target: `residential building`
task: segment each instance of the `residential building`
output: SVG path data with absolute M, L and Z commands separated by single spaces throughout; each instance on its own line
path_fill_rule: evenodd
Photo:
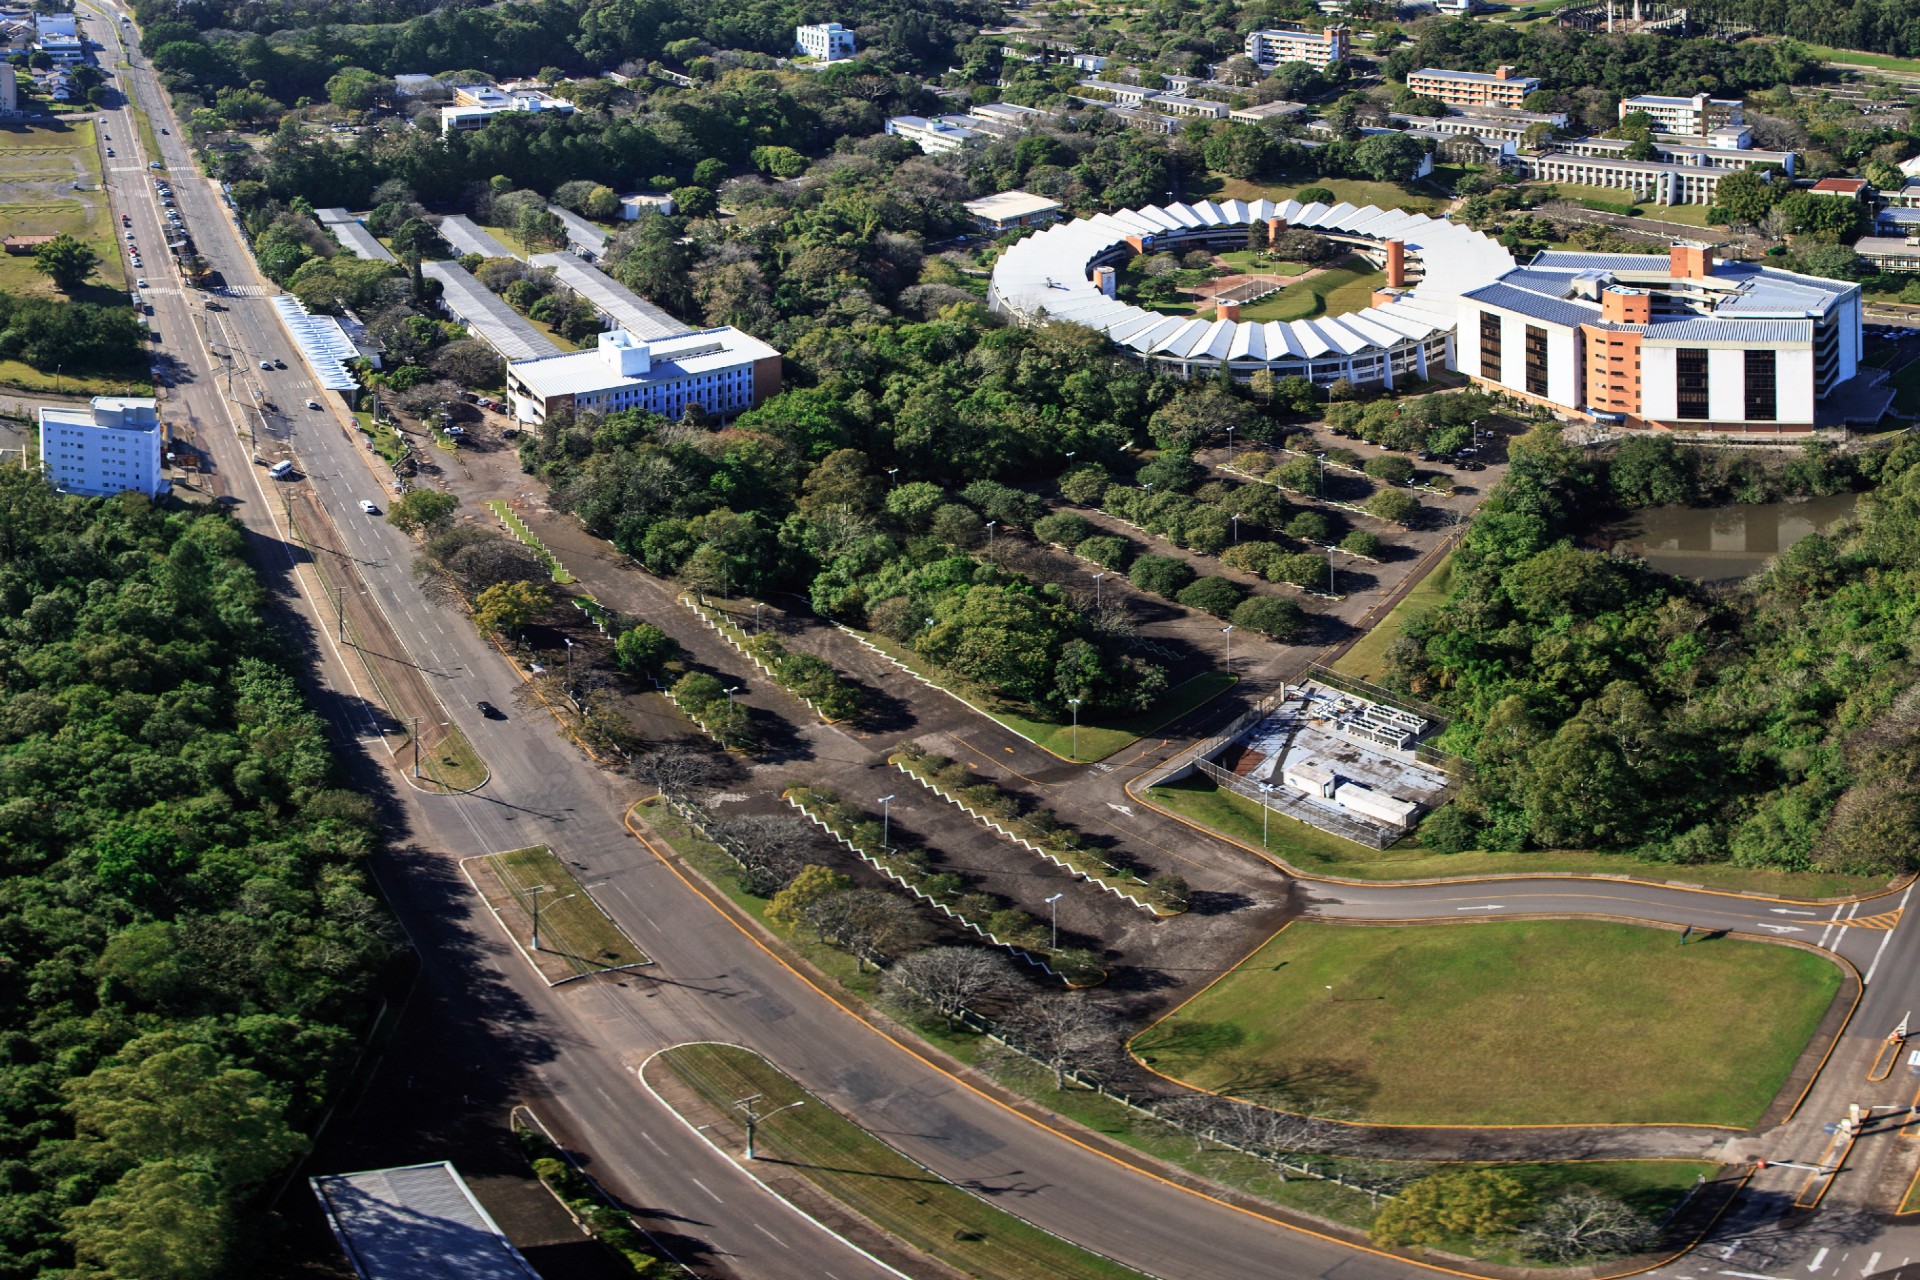
M 87 496 L 106 496 L 130 490 L 157 497 L 167 491 L 170 483 L 161 475 L 164 443 L 155 400 L 150 397 L 100 397 L 94 397 L 87 408 L 41 407 L 38 411 L 40 431 L 40 462 L 49 481 L 62 491 Z
M 48 55 L 56 65 L 73 65 L 83 61 L 85 54 L 85 41 L 78 29 L 75 14 L 38 14 L 35 20 L 36 29 L 35 42 L 37 48 Z
M 1461 296 L 1456 366 L 1479 384 L 1555 410 L 1632 427 L 1735 432 L 1808 431 L 1815 425 L 1815 402 L 1856 373 L 1861 345 L 1861 295 L 1859 285 L 1744 263 L 1717 263 L 1704 247 L 1675 244 L 1667 255 L 1542 252 L 1529 264 Z
M 1267 120 L 1282 120 L 1306 111 L 1306 104 L 1284 100 L 1278 100 L 1231 110 L 1228 117 L 1235 122 L 1257 124 Z
M 1286 62 L 1304 62 L 1320 70 L 1325 70 L 1346 59 L 1350 51 L 1350 29 L 1343 25 L 1333 25 L 1317 32 L 1295 26 L 1256 30 L 1247 35 L 1244 48 L 1246 56 L 1264 70 Z
M 635 193 L 620 197 L 620 218 L 625 221 L 636 221 L 645 214 L 652 213 L 671 216 L 675 210 L 671 194 Z
M 854 31 L 836 22 L 797 26 L 795 32 L 795 52 L 823 63 L 853 57 L 856 52 Z
M 1640 95 L 1622 100 L 1618 107 L 1619 118 L 1623 120 L 1634 111 L 1643 112 L 1652 119 L 1656 132 L 1709 138 L 1718 129 L 1743 125 L 1743 106 L 1740 100 L 1722 100 L 1702 93 L 1687 97 L 1656 95 Z
M 1920 233 L 1901 236 L 1878 236 L 1862 237 L 1854 243 L 1853 249 L 1864 259 L 1879 271 L 1913 273 L 1920 272 Z
M 1059 202 L 1018 190 L 1012 190 L 968 202 L 964 206 L 977 225 L 986 231 L 997 234 L 1012 230 L 1047 225 L 1058 220 L 1062 207 Z
M 924 152 L 931 154 L 950 152 L 983 141 L 989 136 L 986 131 L 973 127 L 980 122 L 970 117 L 958 115 L 944 115 L 935 117 L 903 116 L 888 118 L 884 132 L 911 140 Z
M 442 135 L 483 127 L 494 116 L 508 112 L 573 114 L 574 104 L 570 101 L 555 97 L 540 89 L 523 89 L 510 92 L 495 86 L 453 86 L 453 104 L 439 109 Z
M 1630 160 L 1608 156 L 1586 156 L 1558 150 L 1537 155 L 1520 154 L 1515 161 L 1524 177 L 1538 181 L 1615 188 L 1632 192 L 1636 201 L 1664 205 L 1676 205 L 1710 203 L 1720 181 L 1732 170 L 1693 164 L 1678 164 Z
M 781 383 L 781 356 L 774 348 L 734 328 L 724 327 L 650 339 L 641 338 L 621 328 L 600 334 L 596 348 L 514 362 L 508 365 L 508 392 L 520 421 L 539 424 L 559 408 L 606 413 L 637 409 L 677 419 L 695 405 L 714 418 L 731 417 L 778 393 Z
M 63 69 L 57 67 L 43 73 L 40 82 L 43 90 L 55 102 L 73 102 L 78 96 L 78 86 L 73 76 Z
M 1407 76 L 1407 87 L 1414 94 L 1435 99 L 1456 110 L 1487 106 L 1518 109 L 1527 95 L 1541 86 L 1539 78 L 1517 75 L 1511 66 L 1501 65 L 1492 74 L 1431 68 L 1414 71 Z

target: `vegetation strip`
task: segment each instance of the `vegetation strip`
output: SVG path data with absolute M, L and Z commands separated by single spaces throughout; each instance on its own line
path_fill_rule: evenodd
M 1139 1274 L 1039 1229 L 926 1170 L 836 1112 L 756 1053 L 729 1045 L 695 1044 L 664 1050 L 648 1063 L 662 1065 L 703 1100 L 713 1128 L 735 1142 L 744 1134 L 736 1100 L 757 1095 L 754 1145 L 771 1171 L 798 1176 L 887 1233 L 936 1260 L 986 1280 L 1138 1280 Z
M 517 918 L 508 932 L 539 968 L 543 957 L 558 957 L 575 977 L 648 964 L 650 960 L 602 908 L 568 866 L 544 844 L 490 855 L 474 860 L 499 885 Z M 498 915 L 503 907 L 494 895 L 484 895 Z M 537 898 L 538 902 L 538 944 L 533 934 Z

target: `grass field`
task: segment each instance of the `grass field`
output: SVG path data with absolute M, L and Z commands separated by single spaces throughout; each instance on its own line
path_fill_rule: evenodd
M 1246 250 L 1237 250 L 1215 255 L 1223 264 L 1240 273 L 1286 276 L 1299 275 L 1309 269 L 1308 264 L 1267 259 L 1264 254 Z
M 540 898 L 539 929 L 541 954 L 560 957 L 576 975 L 647 963 L 647 957 L 608 916 L 566 865 L 542 844 L 479 859 L 479 864 L 496 878 L 518 910 L 519 922 L 527 929 L 513 928 L 516 943 L 531 951 L 531 925 L 534 897 Z M 537 895 L 532 891 L 541 886 L 546 888 Z
M 1759 1121 L 1841 986 L 1839 970 L 1826 958 L 1796 949 L 1721 937 L 1680 948 L 1675 932 L 1603 921 L 1496 921 L 1383 928 L 1296 921 L 1231 973 L 1131 1042 L 1134 1055 L 1160 1072 L 1202 1087 L 1243 1095 L 1282 1086 L 1378 1123 L 1474 1125 L 1684 1123 L 1747 1127 Z
M 1306 874 L 1375 882 L 1548 873 L 1624 876 L 1800 900 L 1817 900 L 1872 892 L 1885 887 L 1885 878 L 1833 874 L 1752 870 L 1717 864 L 1677 866 L 1644 861 L 1626 855 L 1587 851 L 1473 852 L 1439 854 L 1406 841 L 1381 852 L 1337 837 L 1275 812 L 1268 820 L 1268 849 L 1273 857 Z M 1262 847 L 1262 807 L 1247 798 L 1220 790 L 1209 780 L 1195 776 L 1149 790 L 1146 794 L 1155 804 L 1256 850 Z
M 1385 656 L 1393 641 L 1397 639 L 1409 618 L 1444 602 L 1451 585 L 1451 553 L 1441 559 L 1432 569 L 1392 610 L 1333 665 L 1335 670 L 1343 674 L 1376 682 L 1385 670 Z
M 1311 186 L 1322 187 L 1335 192 L 1336 202 L 1343 201 L 1362 207 L 1372 205 L 1384 208 L 1397 208 L 1436 214 L 1450 203 L 1449 197 L 1431 189 L 1395 183 L 1382 183 L 1350 179 L 1323 179 L 1274 184 L 1265 184 L 1213 174 L 1206 180 L 1195 184 L 1196 198 L 1200 198 L 1199 186 L 1214 186 L 1204 197 L 1219 200 L 1235 199 L 1252 200 L 1263 198 L 1278 200 L 1294 198 L 1299 190 Z
M 1255 303 L 1241 307 L 1241 320 L 1258 322 L 1309 319 L 1324 315 L 1338 315 L 1360 310 L 1370 305 L 1372 292 L 1384 284 L 1386 274 L 1363 263 L 1333 267 L 1309 279 L 1289 285 Z
M 1088 763 L 1100 761 L 1160 729 L 1224 693 L 1236 683 L 1237 678 L 1223 671 L 1209 670 L 1169 690 L 1150 709 L 1132 716 L 1099 721 L 1083 715 L 1078 728 L 1078 755 L 1074 751 L 1074 730 L 1071 723 L 1059 724 L 1034 719 L 988 705 L 985 699 L 967 692 L 968 704 L 1027 740 L 1062 758 Z M 950 681 L 912 650 L 877 634 L 862 633 L 869 642 L 937 685 L 945 688 Z
M 487 767 L 464 734 L 454 726 L 448 724 L 443 735 L 430 750 L 422 749 L 420 756 L 420 773 L 448 792 L 467 792 L 482 785 L 490 775 Z
M 0 234 L 72 234 L 92 248 L 101 260 L 92 279 L 75 300 L 90 302 L 124 301 L 127 279 L 105 192 L 94 122 L 36 121 L 0 127 L 0 171 L 7 175 L 6 201 L 0 204 Z M 34 269 L 31 255 L 0 255 L 0 290 L 58 296 L 50 280 Z M 74 190 L 77 181 L 87 189 Z
M 1618 206 L 1618 213 L 1637 207 L 1641 202 L 1632 189 L 1584 185 L 1565 182 L 1526 184 L 1530 189 L 1544 197 L 1552 195 L 1562 199 L 1576 202 L 1591 201 L 1604 206 Z
M 1905 58 L 1810 44 L 1805 46 L 1808 52 L 1824 61 L 1856 65 L 1920 75 L 1920 59 Z
M 987 1280 L 1138 1280 L 1138 1273 L 1042 1231 L 928 1171 L 846 1119 L 757 1054 L 730 1045 L 692 1044 L 663 1051 L 656 1060 L 695 1092 L 718 1121 L 716 1137 L 731 1146 L 739 1141 L 734 1100 L 758 1095 L 757 1109 L 768 1118 L 756 1127 L 756 1152 L 771 1174 L 803 1177 L 820 1191 L 912 1247 L 965 1274 Z

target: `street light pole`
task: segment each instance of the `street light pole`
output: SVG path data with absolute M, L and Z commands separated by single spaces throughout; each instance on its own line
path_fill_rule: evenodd
M 896 796 L 892 794 L 878 798 L 883 807 L 883 847 L 890 847 L 890 803 Z
M 1077 725 L 1078 709 L 1084 699 L 1078 698 L 1068 699 L 1073 715 L 1073 722 L 1072 753 L 1073 759 L 1077 762 L 1078 755 L 1077 734 Z
M 566 688 L 571 689 L 571 656 L 574 645 L 571 638 L 562 637 L 565 645 L 565 670 L 564 679 Z
M 419 728 L 419 716 L 411 717 L 413 746 L 413 775 L 416 779 L 420 777 L 419 758 L 419 747 L 420 743 Z
M 1234 625 L 1230 624 L 1222 628 L 1222 633 L 1225 638 L 1225 647 L 1224 664 L 1230 672 L 1231 666 L 1231 633 L 1234 629 Z
M 803 1106 L 805 1100 L 798 1100 L 764 1114 L 758 1113 L 753 1106 L 763 1095 L 756 1094 L 735 1102 L 734 1107 L 741 1112 L 745 1121 L 746 1145 L 745 1159 L 752 1160 L 756 1158 L 754 1144 L 756 1128 L 767 1120 L 783 1111 Z
M 1259 787 L 1263 794 L 1261 805 L 1263 816 L 1263 849 L 1269 848 L 1269 822 L 1271 810 L 1264 797 L 1271 794 L 1274 789 L 1270 784 L 1260 783 Z
M 1103 571 L 1103 572 L 1093 575 L 1093 580 L 1096 590 L 1096 609 L 1100 608 L 1101 594 L 1100 582 L 1108 573 Z
M 1235 513 L 1230 517 L 1232 525 L 1233 542 L 1237 544 L 1238 536 L 1238 522 L 1241 517 L 1241 513 Z
M 531 950 L 537 952 L 541 949 L 539 939 L 539 928 L 541 893 L 551 892 L 551 886 L 536 886 L 529 890 L 529 895 L 532 900 L 532 913 Z M 555 901 L 563 902 L 577 895 L 571 893 Z
M 989 520 L 985 526 L 989 536 L 989 541 L 990 547 L 993 545 L 995 529 L 998 522 L 995 520 Z
M 1062 893 L 1058 893 L 1045 900 L 1050 907 L 1051 919 L 1051 945 L 1050 950 L 1057 953 L 1058 949 L 1057 902 L 1065 895 Z

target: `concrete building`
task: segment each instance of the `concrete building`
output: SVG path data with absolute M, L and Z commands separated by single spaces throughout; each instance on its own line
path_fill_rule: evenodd
M 75 15 L 68 14 L 40 14 L 36 16 L 35 45 L 58 65 L 73 65 L 85 60 L 85 40 L 79 32 Z
M 1231 110 L 1228 117 L 1235 122 L 1255 124 L 1268 120 L 1284 120 L 1308 110 L 1306 104 L 1284 100 L 1270 102 Z
M 673 199 L 669 194 L 637 193 L 620 196 L 620 218 L 625 221 L 636 221 L 644 215 L 650 213 L 672 216 L 674 209 Z
M 1862 237 L 1854 243 L 1853 249 L 1878 271 L 1911 273 L 1920 272 L 1920 234 L 1899 236 L 1878 236 Z
M 453 87 L 453 104 L 439 109 L 442 136 L 458 131 L 481 128 L 495 116 L 508 112 L 573 114 L 575 104 L 537 89 L 509 91 L 493 86 L 470 85 Z
M 903 116 L 888 118 L 884 132 L 911 140 L 924 152 L 931 154 L 945 153 L 985 141 L 989 135 L 983 130 L 975 127 L 979 122 L 968 116 L 956 115 L 944 115 L 935 117 Z
M 1106 108 L 1109 116 L 1121 121 L 1129 127 L 1164 135 L 1172 135 L 1179 128 L 1179 118 L 1147 108 L 1133 108 L 1115 106 Z
M 1668 255 L 1542 252 L 1531 263 L 1461 297 L 1456 367 L 1479 384 L 1558 411 L 1637 428 L 1666 428 L 1693 431 L 1807 431 L 1814 426 L 1816 401 L 1856 374 L 1861 346 L 1861 294 L 1859 285 L 1744 263 L 1716 263 L 1705 248 L 1675 244 Z
M 1663 133 L 1708 137 L 1715 131 L 1726 127 L 1743 125 L 1743 106 L 1740 100 L 1721 100 L 1702 93 L 1687 97 L 1641 95 L 1621 100 L 1618 110 L 1620 120 L 1636 111 L 1643 112 L 1652 119 L 1656 130 Z
M 1207 99 L 1199 99 L 1170 94 L 1162 94 L 1148 100 L 1144 107 L 1173 116 L 1187 118 L 1222 119 L 1227 117 L 1229 109 L 1226 104 Z
M 167 492 L 170 484 L 162 477 L 163 433 L 153 397 L 94 397 L 88 408 L 42 407 L 38 410 L 41 465 L 49 481 L 61 491 L 86 496 L 107 496 L 130 490 L 155 497 Z
M 981 229 L 997 234 L 1012 230 L 1048 225 L 1058 220 L 1062 207 L 1059 202 L 1022 191 L 1012 190 L 964 203 L 965 209 Z
M 736 329 L 725 327 L 644 340 L 621 328 L 600 335 L 595 349 L 514 362 L 508 365 L 508 391 L 519 420 L 538 424 L 559 408 L 606 413 L 638 409 L 677 419 L 692 405 L 717 418 L 731 417 L 778 393 L 782 382 L 781 356 L 774 348 Z
M 441 305 L 448 313 L 505 360 L 511 361 L 549 355 L 558 352 L 558 347 L 528 320 L 456 263 L 430 260 L 421 264 L 422 273 L 442 283 Z
M 1628 160 L 1609 156 L 1584 156 L 1565 151 L 1553 151 L 1535 155 L 1520 154 L 1514 161 L 1524 177 L 1538 181 L 1615 188 L 1631 192 L 1637 201 L 1665 205 L 1710 203 L 1720 181 L 1734 170 L 1697 165 Z
M 1817 180 L 1809 189 L 1810 193 L 1840 197 L 1861 201 L 1871 198 L 1871 189 L 1866 180 L 1860 178 L 1830 177 Z
M 1409 90 L 1416 95 L 1434 98 L 1452 108 L 1463 110 L 1480 107 L 1520 108 L 1525 97 L 1542 85 L 1538 78 L 1517 75 L 1511 66 L 1502 65 L 1492 73 L 1484 73 L 1428 68 L 1410 72 L 1406 82 Z
M 853 57 L 856 51 L 854 31 L 837 22 L 797 26 L 795 32 L 795 50 L 799 54 L 824 63 Z
M 1076 87 L 1096 100 L 1109 101 L 1123 107 L 1139 107 L 1149 100 L 1161 96 L 1163 90 L 1149 87 L 1087 78 Z
M 1317 33 L 1297 26 L 1256 30 L 1247 35 L 1244 47 L 1245 55 L 1262 69 L 1270 69 L 1282 63 L 1299 61 L 1323 71 L 1346 59 L 1350 51 L 1350 29 L 1343 25 L 1332 25 Z
M 1102 55 L 1077 51 L 1068 56 L 1068 63 L 1078 69 L 1093 74 L 1104 72 L 1110 64 L 1110 59 Z
M 1790 177 L 1796 171 L 1797 153 L 1748 149 L 1732 149 L 1700 144 L 1698 137 L 1679 143 L 1667 139 L 1676 135 L 1658 135 L 1654 140 L 1655 162 L 1730 170 L 1747 169 L 1769 164 L 1777 166 Z M 1552 151 L 1608 159 L 1625 158 L 1625 151 L 1634 144 L 1627 140 L 1591 137 L 1573 140 L 1557 140 L 1551 144 Z
M 1000 102 L 970 105 L 967 114 L 975 123 L 969 126 L 989 131 L 999 136 L 1015 136 L 1053 118 L 1055 113 L 1016 104 Z

